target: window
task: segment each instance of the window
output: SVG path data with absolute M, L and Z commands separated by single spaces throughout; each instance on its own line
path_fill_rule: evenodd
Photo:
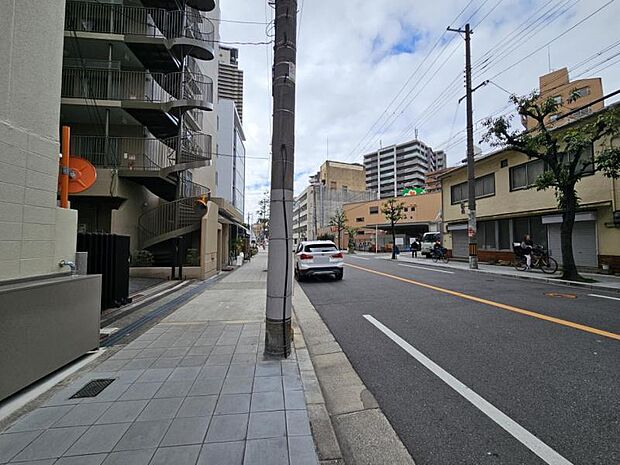
M 545 249 L 548 248 L 547 233 L 546 225 L 543 224 L 541 215 L 534 217 L 529 217 L 513 219 L 513 238 L 514 242 L 521 242 L 526 234 L 530 235 L 532 241 L 536 244 L 542 245 Z
M 403 211 L 406 212 L 410 211 L 409 210 L 408 207 L 404 207 Z
M 510 168 L 510 190 L 524 189 L 533 186 L 538 178 L 545 170 L 545 163 L 541 160 L 535 160 Z
M 345 193 L 346 192 L 348 191 L 348 186 L 344 185 L 343 184 L 342 189 Z
M 325 243 L 321 244 L 311 244 L 306 246 L 305 248 L 305 252 L 329 252 L 336 251 L 338 250 L 336 246 L 328 243 Z
M 512 249 L 510 237 L 510 220 L 507 219 L 503 220 L 498 220 L 498 248 L 501 250 L 508 250 Z
M 560 116 L 559 112 L 554 114 L 551 114 L 549 117 L 549 121 L 552 122 L 553 122 L 557 121 Z
M 580 169 L 584 169 L 584 175 L 594 174 L 594 166 L 593 162 L 594 154 L 593 145 L 591 144 L 583 150 L 579 155 L 579 162 L 577 166 L 577 173 Z M 571 154 L 566 159 L 565 163 L 571 163 L 575 157 Z
M 476 180 L 476 198 L 491 195 L 495 193 L 495 182 L 494 175 L 492 174 L 483 177 Z
M 451 187 L 451 203 L 456 204 L 466 200 L 468 196 L 467 191 L 467 183 L 462 183 Z
M 591 92 L 589 87 L 586 86 L 586 87 L 579 88 L 572 91 L 572 94 L 579 97 L 584 97 L 590 95 Z
M 335 181 L 331 181 L 330 184 L 330 189 L 337 189 L 337 183 Z
M 504 168 L 508 166 L 508 160 L 506 159 L 500 161 L 500 168 Z
M 357 219 L 356 217 L 356 222 L 364 222 L 365 220 L 365 218 L 363 217 L 358 217 Z
M 379 207 L 377 206 L 372 206 L 370 207 L 369 208 L 369 214 L 378 214 L 379 212 Z
M 562 105 L 563 100 L 561 95 L 557 95 L 557 96 L 552 97 L 552 100 L 558 105 Z
M 479 222 L 477 226 L 478 242 L 480 249 L 496 249 L 496 239 L 495 234 L 496 222 L 494 221 Z

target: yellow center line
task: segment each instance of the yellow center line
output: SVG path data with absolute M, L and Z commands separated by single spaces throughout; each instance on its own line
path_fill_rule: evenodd
M 483 304 L 539 319 L 575 329 L 620 341 L 620 334 L 613 333 L 577 323 L 546 315 L 532 311 L 497 302 L 444 288 L 402 277 L 347 263 L 347 266 L 374 274 L 433 290 Z

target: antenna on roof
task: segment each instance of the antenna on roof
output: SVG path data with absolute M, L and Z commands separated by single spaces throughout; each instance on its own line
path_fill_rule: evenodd
M 415 140 L 418 140 L 418 130 L 419 129 L 415 128 Z

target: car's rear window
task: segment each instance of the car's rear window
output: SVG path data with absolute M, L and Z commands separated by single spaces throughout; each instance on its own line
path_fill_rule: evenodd
M 336 246 L 329 244 L 310 244 L 305 247 L 305 252 L 331 252 L 336 251 L 338 250 Z
M 438 233 L 433 233 L 435 234 L 424 234 L 422 241 L 427 242 L 433 242 L 437 240 L 439 240 L 440 236 Z

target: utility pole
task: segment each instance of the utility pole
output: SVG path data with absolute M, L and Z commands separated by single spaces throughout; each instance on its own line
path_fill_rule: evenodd
M 460 29 L 447 28 L 448 31 L 465 34 L 465 79 L 467 111 L 467 163 L 468 185 L 468 226 L 469 248 L 469 269 L 478 269 L 477 242 L 476 204 L 475 195 L 475 178 L 474 155 L 473 128 L 473 98 L 471 63 L 471 37 L 472 31 L 467 23 L 464 30 Z
M 265 349 L 265 354 L 288 357 L 291 349 L 291 318 L 293 250 L 292 243 L 295 122 L 296 37 L 297 21 L 297 0 L 275 0 L 275 34 L 273 80 L 273 119 L 270 218 L 270 238 L 268 256 Z

